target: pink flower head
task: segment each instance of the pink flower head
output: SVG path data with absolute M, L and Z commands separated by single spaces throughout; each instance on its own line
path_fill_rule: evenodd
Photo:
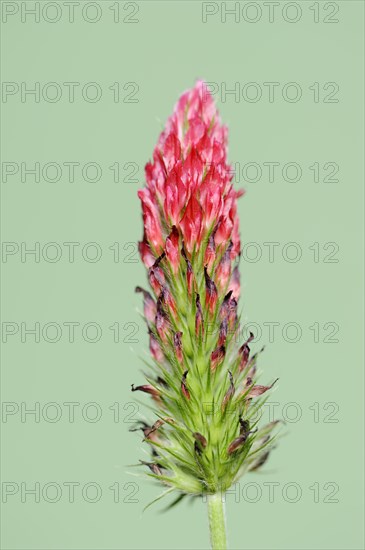
M 150 252 L 157 258 L 166 248 L 167 239 L 168 256 L 175 272 L 177 268 L 175 251 L 176 233 L 172 233 L 174 226 L 180 237 L 189 258 L 209 242 L 207 253 L 208 267 L 214 251 L 213 247 L 218 246 L 222 249 L 224 245 L 232 241 L 230 253 L 231 261 L 238 255 L 240 247 L 236 201 L 240 194 L 232 188 L 232 169 L 227 163 L 227 128 L 221 124 L 220 117 L 208 88 L 203 81 L 198 81 L 194 87 L 181 96 L 159 139 L 153 154 L 153 160 L 146 165 L 145 171 L 147 187 L 138 193 L 142 203 L 145 239 L 140 247 L 142 258 L 148 267 L 151 267 Z

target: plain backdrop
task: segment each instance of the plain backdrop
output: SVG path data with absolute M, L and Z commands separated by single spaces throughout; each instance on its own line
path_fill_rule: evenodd
M 245 477 L 226 499 L 230 548 L 260 550 L 362 549 L 363 366 L 362 362 L 363 312 L 362 300 L 363 118 L 363 2 L 280 2 L 273 14 L 264 2 L 234 3 L 178 1 L 98 2 L 82 2 L 74 8 L 73 23 L 66 3 L 40 2 L 39 23 L 17 2 L 8 2 L 2 25 L 3 135 L 2 154 L 3 322 L 2 545 L 7 550 L 208 549 L 207 512 L 201 500 L 184 502 L 167 514 L 161 513 L 168 499 L 142 513 L 144 506 L 161 492 L 161 488 L 134 475 L 141 471 L 133 465 L 146 456 L 140 435 L 128 432 L 139 416 L 149 419 L 148 409 L 130 393 L 130 383 L 141 383 L 148 338 L 140 315 L 141 301 L 133 287 L 146 284 L 146 275 L 135 250 L 143 232 L 137 190 L 144 185 L 143 165 L 150 159 L 156 140 L 179 95 L 201 77 L 209 82 L 229 132 L 229 157 L 236 169 L 237 186 L 247 189 L 239 204 L 243 250 L 241 265 L 243 322 L 252 324 L 257 337 L 254 349 L 267 345 L 260 361 L 263 383 L 281 379 L 269 398 L 276 417 L 286 419 L 286 434 L 262 471 Z M 233 16 L 223 10 L 238 9 Z

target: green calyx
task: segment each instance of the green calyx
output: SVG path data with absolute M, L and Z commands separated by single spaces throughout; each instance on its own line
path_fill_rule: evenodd
M 221 245 L 216 249 L 214 262 L 206 265 L 204 252 L 208 243 L 189 259 L 180 241 L 182 251 L 177 270 L 163 254 L 149 271 L 156 300 L 156 315 L 147 319 L 150 334 L 153 363 L 147 363 L 151 370 L 146 377 L 147 384 L 133 389 L 150 393 L 153 400 L 151 426 L 143 425 L 143 443 L 151 448 L 151 462 L 141 462 L 148 475 L 179 494 L 192 496 L 222 494 L 247 471 L 257 469 L 266 462 L 275 439 L 272 434 L 278 422 L 259 427 L 260 412 L 267 397 L 266 391 L 272 386 L 255 385 L 257 353 L 251 357 L 248 344 L 253 336 L 243 343 L 237 312 L 237 300 L 229 285 L 233 266 L 228 264 L 229 278 L 218 280 L 219 268 L 230 244 Z

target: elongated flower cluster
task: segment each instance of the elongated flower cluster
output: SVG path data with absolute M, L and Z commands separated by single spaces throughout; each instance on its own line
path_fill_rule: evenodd
M 240 245 L 237 199 L 243 194 L 232 187 L 232 169 L 227 162 L 227 128 L 221 124 L 217 110 L 205 84 L 200 81 L 193 88 L 182 95 L 155 148 L 152 161 L 146 165 L 146 187 L 138 192 L 143 212 L 144 234 L 139 246 L 141 257 L 147 269 L 152 293 L 137 287 L 143 297 L 144 315 L 148 328 L 152 361 L 145 385 L 132 386 L 132 391 L 141 391 L 151 395 L 154 417 L 150 425 L 142 424 L 143 438 L 151 450 L 151 461 L 140 461 L 149 468 L 149 475 L 183 494 L 194 495 L 224 491 L 246 471 L 256 469 L 266 461 L 272 445 L 271 433 L 276 423 L 272 422 L 262 428 L 258 428 L 258 412 L 267 396 L 261 397 L 273 384 L 266 386 L 256 384 L 257 353 L 251 356 L 250 343 L 255 337 L 251 334 L 245 342 L 240 342 L 240 328 L 237 308 L 240 291 L 238 264 Z

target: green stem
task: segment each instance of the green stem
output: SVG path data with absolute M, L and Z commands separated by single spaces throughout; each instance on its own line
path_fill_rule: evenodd
M 220 493 L 208 495 L 208 512 L 210 532 L 211 544 L 213 550 L 226 550 L 227 546 L 225 520 L 225 504 L 223 501 L 224 496 Z

